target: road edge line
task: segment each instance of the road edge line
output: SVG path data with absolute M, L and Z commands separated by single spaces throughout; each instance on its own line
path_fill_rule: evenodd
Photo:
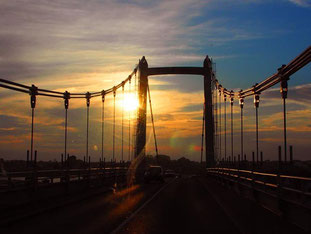
M 220 200 L 209 190 L 207 185 L 201 181 L 200 182 L 203 186 L 206 191 L 210 194 L 219 206 L 231 221 L 240 233 L 244 234 L 246 233 L 245 230 L 243 230 L 240 226 L 238 221 L 235 221 L 237 220 L 233 218 L 231 212 L 226 208 L 225 207 L 225 206 L 221 204 Z
M 115 229 L 111 232 L 109 233 L 111 234 L 115 234 L 119 231 L 130 221 L 147 205 L 162 191 L 169 185 L 175 181 L 176 179 L 175 177 L 173 180 L 163 186 L 150 198 L 145 202 L 127 218 Z

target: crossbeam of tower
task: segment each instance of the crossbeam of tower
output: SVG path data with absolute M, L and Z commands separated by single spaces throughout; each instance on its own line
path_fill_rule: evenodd
M 207 166 L 209 167 L 214 165 L 214 129 L 212 105 L 212 77 L 213 79 L 212 63 L 208 56 L 204 59 L 203 67 L 161 67 L 149 68 L 145 56 L 139 61 L 138 70 L 138 74 L 139 84 L 138 88 L 139 106 L 137 124 L 136 134 L 136 138 L 135 157 L 142 157 L 145 155 L 146 133 L 147 100 L 148 78 L 149 76 L 164 75 L 174 74 L 193 75 L 200 75 L 204 77 L 204 100 L 205 106 L 204 110 L 205 124 L 205 139 L 206 143 L 205 152 Z

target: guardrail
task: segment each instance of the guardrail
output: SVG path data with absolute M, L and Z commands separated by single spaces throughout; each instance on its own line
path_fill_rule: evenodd
M 105 168 L 94 168 L 72 169 L 48 170 L 33 170 L 14 172 L 9 172 L 4 176 L 0 176 L 0 193 L 3 192 L 13 191 L 34 188 L 56 184 L 67 184 L 80 182 L 87 181 L 91 181 L 96 179 L 105 180 L 112 178 L 118 179 L 125 176 L 127 171 L 127 167 L 122 165 L 117 166 Z
M 207 170 L 208 174 L 217 178 L 217 179 L 235 189 L 239 193 L 255 201 L 264 207 L 283 218 L 307 231 L 311 231 L 311 226 L 310 222 L 311 218 L 311 178 L 285 175 L 278 174 L 264 173 L 255 171 L 243 170 L 228 168 L 208 168 Z
M 31 168 L 30 170 L 17 172 L 9 172 L 0 177 L 0 226 L 12 222 L 17 219 L 42 212 L 42 211 L 51 209 L 65 205 L 75 201 L 79 201 L 90 196 L 108 192 L 114 192 L 117 188 L 125 185 L 128 169 L 126 164 L 117 164 L 110 167 L 73 169 L 66 168 L 58 170 L 36 170 L 36 168 Z

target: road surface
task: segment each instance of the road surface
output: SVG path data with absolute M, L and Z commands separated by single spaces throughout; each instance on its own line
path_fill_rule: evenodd
M 135 233 L 139 234 L 148 233 L 230 233 L 298 233 L 295 228 L 290 225 L 281 224 L 282 230 L 278 229 L 278 219 L 267 211 L 251 204 L 225 188 L 214 182 L 210 182 L 205 178 L 193 176 L 186 176 L 167 180 L 165 184 L 157 183 L 137 186 L 114 193 L 101 195 L 38 215 L 15 223 L 7 227 L 0 229 L 0 233 L 29 233 L 33 234 L 40 233 L 73 233 L 78 234 L 83 233 Z
M 230 218 L 214 199 L 212 195 L 207 190 L 203 188 L 199 180 L 195 178 L 187 177 L 188 178 L 178 179 L 164 189 L 159 196 L 156 197 L 138 213 L 126 224 L 114 233 L 148 233 L 152 234 L 157 233 L 230 233 L 232 234 L 239 233 L 238 229 Z

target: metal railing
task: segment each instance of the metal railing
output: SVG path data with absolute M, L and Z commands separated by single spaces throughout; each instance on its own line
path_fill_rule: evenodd
M 207 174 L 216 177 L 217 179 L 235 189 L 239 193 L 247 197 L 273 212 L 273 213 L 277 214 L 307 231 L 311 231 L 311 226 L 310 222 L 306 222 L 306 220 L 311 220 L 311 178 L 278 174 L 258 172 L 258 171 L 243 170 L 230 168 L 216 167 L 218 168 L 207 168 Z
M 76 183 L 95 180 L 100 179 L 98 180 L 107 181 L 110 179 L 118 179 L 118 180 L 122 177 L 124 178 L 127 172 L 127 165 L 117 165 L 108 167 L 104 168 L 93 168 L 71 169 L 47 170 L 33 170 L 13 172 L 9 172 L 4 176 L 0 177 L 0 193 L 3 192 L 14 191 L 32 188 L 44 187 L 48 186 L 52 186 L 56 184 L 65 184 Z

